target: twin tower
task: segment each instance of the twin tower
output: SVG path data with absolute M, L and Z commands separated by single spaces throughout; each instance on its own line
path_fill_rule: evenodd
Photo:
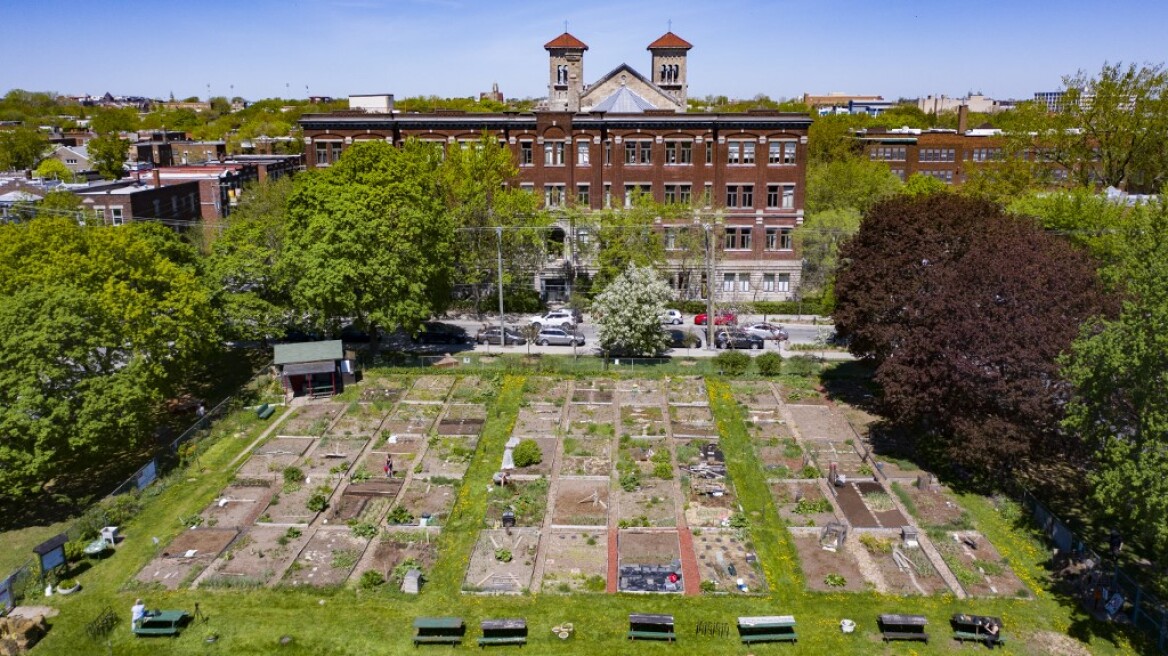
M 583 56 L 588 46 L 570 33 L 566 32 L 544 45 L 549 54 L 549 82 L 546 109 L 552 111 L 643 111 L 647 109 L 686 111 L 687 91 L 687 53 L 694 46 L 670 31 L 651 43 L 647 48 L 652 55 L 651 77 L 647 78 L 626 64 L 621 65 L 591 85 L 585 85 L 583 75 Z

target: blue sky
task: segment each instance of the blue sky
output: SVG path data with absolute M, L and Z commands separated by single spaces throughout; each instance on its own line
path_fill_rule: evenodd
M 679 0 L 591 0 L 576 3 L 511 0 L 127 0 L 0 0 L 0 90 L 19 88 L 74 94 L 208 95 L 239 95 L 250 99 L 277 96 L 333 95 L 388 92 L 401 97 L 416 95 L 471 96 L 497 83 L 507 97 L 544 96 L 548 70 L 542 45 L 563 31 L 563 26 L 591 46 L 585 57 L 585 79 L 591 82 L 624 61 L 647 74 L 649 57 L 645 47 L 672 23 L 674 32 L 696 45 L 690 53 L 690 96 L 717 94 L 743 98 L 763 93 L 775 98 L 833 91 L 881 94 L 888 98 L 981 91 L 996 98 L 1030 97 L 1034 91 L 1057 89 L 1062 76 L 1082 68 L 1094 72 L 1106 61 L 1163 62 L 1168 56 L 1161 30 L 1168 21 L 1168 2 L 1116 0 L 1110 2 L 1014 0 L 953 1 Z

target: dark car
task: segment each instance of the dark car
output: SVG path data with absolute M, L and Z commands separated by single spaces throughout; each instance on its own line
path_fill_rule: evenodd
M 476 334 L 475 341 L 479 344 L 489 344 L 500 345 L 500 328 L 496 326 L 482 329 Z M 524 345 L 528 342 L 521 334 L 509 328 L 505 332 L 505 345 Z
M 467 344 L 473 342 L 465 329 L 454 325 L 437 322 L 428 322 L 423 324 L 420 330 L 411 337 L 414 342 L 422 344 Z
M 700 348 L 703 342 L 702 338 L 697 332 L 678 329 L 667 329 L 665 332 L 669 340 L 669 347 L 674 349 L 683 348 Z
M 717 333 L 715 337 L 715 343 L 718 348 L 753 349 L 763 349 L 765 343 L 763 339 L 757 335 L 753 335 L 742 330 L 735 329 L 733 330 L 722 330 Z

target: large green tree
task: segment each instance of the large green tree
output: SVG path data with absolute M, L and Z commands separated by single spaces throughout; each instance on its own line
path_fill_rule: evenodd
M 1168 554 L 1168 202 L 1162 200 L 1136 209 L 1120 234 L 1122 243 L 1120 268 L 1124 282 L 1124 303 L 1118 317 L 1089 324 L 1062 362 L 1064 374 L 1074 387 L 1065 427 L 1084 438 L 1094 455 L 1095 465 L 1089 476 L 1095 500 L 1108 519 L 1155 554 Z
M 126 176 L 125 163 L 128 156 L 129 142 L 114 135 L 96 137 L 88 142 L 87 147 L 94 169 L 106 179 L 116 180 Z
M 289 202 L 285 249 L 281 266 L 294 281 L 291 288 L 292 300 L 319 326 L 332 330 L 348 318 L 358 326 L 376 332 L 400 327 L 413 332 L 424 321 L 448 306 L 456 253 L 456 221 L 446 209 L 442 198 L 441 151 L 432 145 L 410 139 L 399 148 L 380 141 L 352 145 L 335 165 L 300 176 Z
M 803 258 L 803 267 L 800 279 L 800 292 L 804 297 L 822 294 L 831 288 L 839 262 L 839 248 L 859 230 L 862 216 L 858 210 L 851 208 L 841 208 L 822 211 L 812 215 L 799 227 L 793 232 L 796 248 Z
M 92 111 L 90 127 L 98 136 L 117 135 L 122 132 L 132 132 L 138 129 L 140 122 L 137 111 L 131 107 L 123 107 L 119 108 L 97 108 Z
M 0 130 L 0 170 L 19 170 L 33 168 L 48 149 L 49 145 L 48 138 L 37 129 L 19 126 L 14 128 Z
M 1136 214 L 1147 210 L 1111 200 L 1084 187 L 1065 191 L 1045 192 L 1032 192 L 1015 200 L 1007 206 L 1008 210 L 1017 214 L 1035 217 L 1044 228 L 1062 236 L 1074 244 L 1089 251 L 1099 264 L 1101 277 L 1111 286 L 1117 285 L 1124 276 L 1120 266 L 1128 248 L 1128 226 Z
M 74 178 L 74 174 L 61 160 L 54 158 L 46 158 L 36 167 L 35 174 L 38 178 L 47 179 L 59 180 L 63 182 L 73 182 Z
M 147 227 L 83 227 L 68 219 L 39 218 L 27 223 L 0 226 L 0 487 L 10 499 L 34 494 L 55 478 L 84 475 L 149 445 L 154 414 L 162 400 L 172 393 L 194 362 L 217 342 L 216 324 L 209 294 L 190 265 L 173 262 L 159 252 L 157 241 L 166 237 Z
M 627 207 L 619 210 L 606 210 L 592 213 L 589 217 L 591 224 L 589 229 L 596 234 L 596 252 L 597 272 L 592 289 L 598 293 L 631 265 L 659 268 L 665 264 L 665 250 L 661 231 L 657 230 L 656 221 L 666 208 L 653 202 L 651 197 L 635 192 Z
M 863 212 L 878 201 L 893 196 L 901 191 L 903 184 L 885 163 L 873 161 L 857 156 L 848 156 L 832 161 L 814 164 L 809 167 L 807 178 L 806 211 L 810 214 L 832 209 L 851 208 Z

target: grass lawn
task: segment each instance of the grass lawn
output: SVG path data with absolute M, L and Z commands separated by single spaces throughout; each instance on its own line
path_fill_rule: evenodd
M 720 443 L 750 526 L 751 537 L 770 587 L 767 596 L 660 596 L 590 594 L 494 596 L 463 595 L 459 590 L 487 508 L 490 480 L 515 423 L 524 394 L 524 376 L 505 375 L 488 407 L 487 422 L 450 517 L 439 538 L 439 558 L 421 595 L 411 598 L 383 587 L 370 592 L 350 587 L 329 589 L 182 590 L 173 592 L 137 589 L 127 584 L 157 550 L 150 538 L 158 537 L 163 546 L 182 529 L 177 518 L 200 511 L 232 477 L 228 466 L 255 438 L 222 437 L 201 454 L 197 467 L 181 473 L 123 530 L 127 538 L 116 554 L 81 575 L 82 593 L 50 600 L 62 612 L 34 654 L 106 653 L 105 638 L 95 642 L 86 635 L 85 625 L 108 606 L 122 618 L 108 639 L 115 654 L 318 654 L 363 656 L 412 652 L 412 619 L 426 615 L 461 615 L 469 626 L 461 651 L 477 650 L 478 621 L 485 618 L 526 617 L 531 634 L 523 654 L 764 654 L 790 651 L 788 646 L 741 646 L 733 631 L 735 616 L 793 614 L 798 622 L 800 654 L 941 654 L 983 648 L 959 646 L 949 638 L 947 617 L 957 611 L 1001 615 L 1010 644 L 1005 653 L 1047 653 L 1033 631 L 1053 631 L 1087 640 L 1091 653 L 1104 655 L 1137 653 L 1123 638 L 1077 615 L 1073 605 L 1043 590 L 1045 551 L 1030 532 L 1016 528 L 1009 513 L 978 497 L 962 498 L 977 528 L 994 542 L 1032 592 L 1031 598 L 959 601 L 951 596 L 901 597 L 871 593 L 818 594 L 805 591 L 796 552 L 776 512 L 760 466 L 753 453 L 742 412 L 724 381 L 707 380 L 710 403 L 721 437 Z M 129 608 L 140 595 L 150 608 L 193 610 L 197 602 L 209 621 L 188 628 L 180 638 L 137 639 L 129 630 Z M 934 639 L 928 644 L 883 646 L 876 631 L 875 616 L 888 611 L 928 615 Z M 675 614 L 680 645 L 625 641 L 628 612 Z M 698 637 L 694 630 L 698 621 L 726 622 L 731 628 L 731 638 Z M 554 637 L 549 628 L 563 622 L 573 622 L 577 633 L 566 642 Z M 842 617 L 857 621 L 857 632 L 847 636 L 837 629 Z M 220 636 L 216 645 L 203 643 L 209 632 Z

